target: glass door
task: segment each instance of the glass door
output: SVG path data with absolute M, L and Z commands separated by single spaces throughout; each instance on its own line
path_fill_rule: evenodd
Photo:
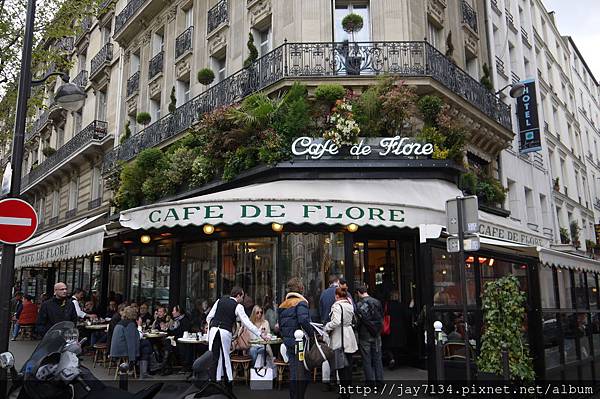
M 217 270 L 217 256 L 218 246 L 216 241 L 210 241 L 183 245 L 181 266 L 182 264 L 182 284 L 184 291 L 184 302 L 187 310 L 190 311 L 199 303 L 205 301 L 209 304 L 215 303 L 217 296 L 217 286 L 216 282 Z
M 168 304 L 169 300 L 170 272 L 170 258 L 165 256 L 133 256 L 131 270 L 131 297 L 138 302 L 149 304 L 153 309 L 155 305 L 162 304 Z

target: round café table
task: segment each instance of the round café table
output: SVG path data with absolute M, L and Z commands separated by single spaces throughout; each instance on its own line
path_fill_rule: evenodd
M 185 365 L 191 369 L 193 361 L 203 354 L 208 350 L 208 346 L 209 344 L 208 339 L 186 338 L 177 338 L 177 343 L 187 345 L 191 345 L 193 359 L 192 360 L 192 364 Z

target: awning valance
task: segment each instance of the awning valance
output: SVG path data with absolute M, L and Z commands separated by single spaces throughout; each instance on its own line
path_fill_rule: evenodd
M 251 185 L 178 201 L 139 207 L 121 213 L 120 224 L 131 229 L 144 229 L 207 224 L 269 224 L 274 223 L 344 225 L 354 223 L 360 226 L 408 227 L 415 228 L 422 224 L 445 224 L 445 201 L 461 194 L 460 190 L 450 182 L 432 179 L 388 179 L 358 180 L 285 180 Z
M 105 225 L 85 229 L 99 219 L 102 215 L 93 217 L 79 220 L 61 228 L 43 234 L 17 247 L 15 263 L 15 267 L 26 267 L 40 265 L 47 263 L 86 256 L 101 252 L 103 248 L 103 243 L 105 232 Z
M 573 254 L 567 252 L 559 251 L 548 248 L 543 248 L 537 247 L 540 262 L 544 265 L 567 269 L 571 269 L 597 273 L 600 272 L 600 261 Z

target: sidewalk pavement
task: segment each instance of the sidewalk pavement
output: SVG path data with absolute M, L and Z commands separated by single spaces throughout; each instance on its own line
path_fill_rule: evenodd
M 148 380 L 130 379 L 129 384 L 129 392 L 135 392 L 154 383 L 162 382 L 166 384 L 159 394 L 153 399 L 164 399 L 177 398 L 177 393 L 181 393 L 189 387 L 189 383 L 185 382 L 188 374 L 175 374 L 167 376 L 153 376 Z M 270 399 L 279 399 L 290 398 L 286 384 L 279 391 L 274 380 L 274 389 L 270 391 L 251 391 L 247 385 L 235 384 L 234 392 L 238 398 L 259 399 L 268 395 Z M 392 371 L 384 369 L 384 376 L 385 380 L 404 381 L 427 381 L 427 371 L 409 367 L 404 367 Z M 19 370 L 35 348 L 39 341 L 19 341 L 10 341 L 9 349 L 15 357 L 15 365 Z M 82 364 L 89 368 L 96 377 L 109 385 L 117 386 L 118 382 L 114 380 L 114 368 L 110 374 L 100 363 L 93 369 L 93 356 L 82 356 Z M 311 383 L 305 397 L 312 399 L 320 398 L 327 399 L 334 399 L 338 397 L 337 392 L 323 392 L 324 385 L 319 383 Z M 361 386 L 361 381 L 352 381 Z

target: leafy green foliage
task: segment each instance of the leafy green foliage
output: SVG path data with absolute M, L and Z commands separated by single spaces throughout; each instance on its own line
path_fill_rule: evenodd
M 438 117 L 443 108 L 444 104 L 442 99 L 440 97 L 432 95 L 427 95 L 420 98 L 417 103 L 419 110 L 423 117 L 423 121 L 426 126 L 438 126 Z
M 197 79 L 200 84 L 207 85 L 211 84 L 214 80 L 215 79 L 215 75 L 213 71 L 209 68 L 204 68 L 200 70 L 199 70 L 197 74 Z
M 574 220 L 570 222 L 569 228 L 572 240 L 574 245 L 578 248 L 580 245 L 579 236 L 581 229 L 578 224 L 577 221 Z
M 563 227 L 560 227 L 559 232 L 560 236 L 561 244 L 570 244 L 571 240 L 569 233 L 569 230 Z
M 315 93 L 315 97 L 317 100 L 325 102 L 329 107 L 333 106 L 337 100 L 343 99 L 346 93 L 345 89 L 342 85 L 336 84 L 321 84 L 316 88 Z
M 497 179 L 487 176 L 477 176 L 474 172 L 469 172 L 462 175 L 460 179 L 460 188 L 466 193 L 470 195 L 476 195 L 482 203 L 491 205 L 504 203 L 507 191 Z
M 43 152 L 44 156 L 49 157 L 55 154 L 57 150 L 52 147 L 45 147 L 42 150 L 42 154 Z
M 490 75 L 490 71 L 488 66 L 485 62 L 482 67 L 483 74 L 481 78 L 480 79 L 480 83 L 486 88 L 491 91 L 493 90 L 493 86 Z
M 341 23 L 343 28 L 345 32 L 353 34 L 362 30 L 364 22 L 362 17 L 358 14 L 354 13 L 350 13 L 343 18 Z
M 225 162 L 223 173 L 223 180 L 230 181 L 241 172 L 257 165 L 258 157 L 258 150 L 253 147 L 239 147 L 232 153 L 230 153 Z
M 396 135 L 403 136 L 406 130 L 405 125 L 412 117 L 416 115 L 416 109 L 417 95 L 411 87 L 400 82 L 397 84 L 393 84 L 391 87 L 383 86 L 381 97 L 381 118 L 382 122 L 390 131 L 389 135 Z
M 128 119 L 124 127 L 124 131 L 119 140 L 120 144 L 121 144 L 127 140 L 131 135 L 130 122 Z
M 311 107 L 307 98 L 307 90 L 305 86 L 297 83 L 295 83 L 285 95 L 273 119 L 273 125 L 276 131 L 280 132 L 286 139 L 289 143 L 294 138 L 309 134 L 309 128 L 312 124 L 311 113 Z
M 501 351 L 502 345 L 506 345 L 509 357 L 509 369 L 511 379 L 519 381 L 532 381 L 535 376 L 528 348 L 523 341 L 524 332 L 526 295 L 520 288 L 519 281 L 515 276 L 509 275 L 493 281 L 489 281 L 485 284 L 482 296 L 482 306 L 484 321 L 481 351 L 477 360 L 478 371 L 502 375 L 502 364 Z
M 140 112 L 136 114 L 136 122 L 142 125 L 146 125 L 151 122 L 151 115 L 147 112 Z
M 252 33 L 250 32 L 248 36 L 247 47 L 249 52 L 248 56 L 244 62 L 242 67 L 246 68 L 250 67 L 258 58 L 258 51 L 255 45 L 254 44 L 254 37 Z
M 176 111 L 177 105 L 176 91 L 174 86 L 173 85 L 170 95 L 170 102 L 168 107 L 169 113 L 173 113 Z

